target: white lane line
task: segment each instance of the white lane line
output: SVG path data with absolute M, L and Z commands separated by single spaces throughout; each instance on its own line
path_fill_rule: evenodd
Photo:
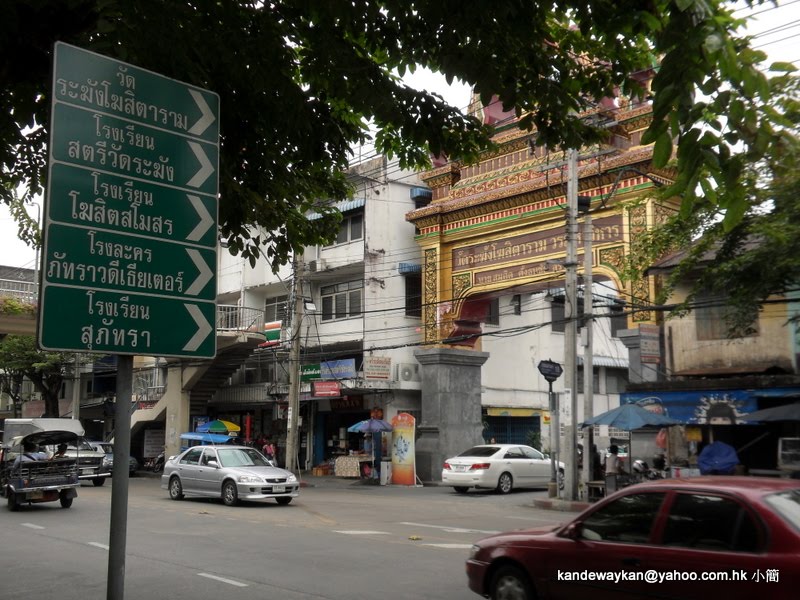
M 418 527 L 424 527 L 438 529 L 450 533 L 467 533 L 490 534 L 501 533 L 497 530 L 484 530 L 461 528 L 436 525 L 410 522 L 401 522 L 400 524 Z
M 420 545 L 439 548 L 454 549 L 469 549 L 473 546 L 470 544 L 466 544 L 444 543 L 426 543 Z
M 109 550 L 109 546 L 108 545 L 96 542 L 88 542 L 88 545 L 96 547 L 105 550 Z
M 233 580 L 221 577 L 206 573 L 198 573 L 199 576 L 204 577 L 225 583 L 235 586 L 240 587 L 248 587 L 248 584 Z
M 45 529 L 45 527 L 26 522 L 21 524 L 22 526 L 27 527 L 33 529 L 37 529 L 42 530 L 40 529 Z
M 384 531 L 364 530 L 334 530 L 335 533 L 339 533 L 349 535 L 389 535 L 389 533 Z

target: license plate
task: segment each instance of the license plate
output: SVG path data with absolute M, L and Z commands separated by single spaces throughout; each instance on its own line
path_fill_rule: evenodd
M 462 472 L 466 471 L 466 466 L 462 465 L 455 465 L 454 464 L 453 469 L 455 472 Z
M 283 493 L 286 491 L 285 486 L 273 486 L 273 493 Z
M 82 475 L 90 474 L 94 471 L 93 470 L 92 468 L 84 468 L 80 470 Z

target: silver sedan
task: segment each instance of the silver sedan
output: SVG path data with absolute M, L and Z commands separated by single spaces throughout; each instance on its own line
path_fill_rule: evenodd
M 275 466 L 264 456 L 253 448 L 245 446 L 195 446 L 166 461 L 161 481 L 161 489 L 167 489 L 172 500 L 181 500 L 186 495 L 192 495 L 221 498 L 226 505 L 233 506 L 241 500 L 257 500 L 274 498 L 278 504 L 285 505 L 299 495 L 300 484 L 293 473 Z
M 457 493 L 465 493 L 471 488 L 479 488 L 494 489 L 503 494 L 509 493 L 514 487 L 546 487 L 551 480 L 552 467 L 550 459 L 532 447 L 516 444 L 488 444 L 473 447 L 444 462 L 442 474 L 442 483 L 453 487 Z M 558 463 L 558 478 L 559 486 L 563 486 L 563 463 Z

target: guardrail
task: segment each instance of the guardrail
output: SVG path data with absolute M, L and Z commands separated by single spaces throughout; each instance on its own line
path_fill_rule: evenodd
M 263 331 L 264 319 L 264 310 L 234 305 L 217 305 L 216 329 L 219 331 Z

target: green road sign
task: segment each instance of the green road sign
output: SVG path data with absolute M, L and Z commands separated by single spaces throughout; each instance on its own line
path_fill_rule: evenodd
M 42 277 L 38 339 L 41 347 L 49 350 L 88 351 L 165 356 L 213 357 L 216 352 L 215 320 L 218 169 L 219 151 L 219 98 L 215 93 L 66 44 L 55 44 L 52 99 L 49 177 L 45 208 Z

